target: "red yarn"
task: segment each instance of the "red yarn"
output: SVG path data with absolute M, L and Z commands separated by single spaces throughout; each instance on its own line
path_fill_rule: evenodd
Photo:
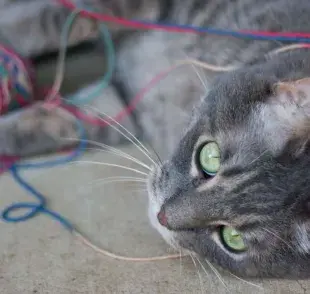
M 196 30 L 189 28 L 182 28 L 175 26 L 167 26 L 158 24 L 144 23 L 138 22 L 133 20 L 129 20 L 124 18 L 111 16 L 110 15 L 102 14 L 97 13 L 85 10 L 80 10 L 80 14 L 86 17 L 95 19 L 104 22 L 109 22 L 121 25 L 127 27 L 135 29 L 144 29 L 161 30 L 169 32 L 190 33 L 201 33 Z M 310 33 L 292 32 L 272 32 L 268 31 L 248 30 L 239 30 L 243 33 L 259 36 L 272 37 L 282 37 L 301 38 L 310 39 Z M 64 6 L 72 10 L 77 9 L 77 7 L 69 0 L 56 0 Z
M 32 64 L 27 60 L 18 55 L 11 49 L 7 47 L 0 45 L 0 65 L 2 69 L 0 79 L 0 115 L 4 114 L 11 110 L 29 105 L 35 100 L 36 96 L 35 89 L 34 76 L 34 72 Z
M 48 107 L 61 107 L 65 109 L 77 117 L 77 118 L 86 123 L 103 127 L 107 126 L 114 123 L 113 119 L 114 121 L 120 122 L 126 117 L 132 113 L 138 104 L 147 92 L 148 92 L 158 83 L 164 78 L 173 70 L 177 67 L 177 65 L 169 68 L 169 69 L 162 72 L 157 75 L 143 88 L 139 92 L 132 100 L 130 104 L 125 108 L 120 111 L 112 120 L 107 118 L 108 119 L 103 120 L 96 116 L 92 116 L 87 114 L 78 108 L 72 105 L 61 103 L 61 97 L 57 96 L 55 100 L 47 102 L 46 105 Z M 20 157 L 16 156 L 10 156 L 0 155 L 0 162 L 4 165 L 0 169 L 0 174 L 4 172 L 17 161 L 21 159 Z M 46 93 L 46 89 L 45 91 L 40 93 Z

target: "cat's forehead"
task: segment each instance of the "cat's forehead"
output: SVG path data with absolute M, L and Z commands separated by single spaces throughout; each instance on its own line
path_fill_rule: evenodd
M 220 146 L 226 158 L 232 154 L 239 160 L 251 160 L 256 156 L 266 149 L 263 129 L 264 123 L 261 119 L 261 107 L 270 96 L 271 82 L 256 73 L 242 71 L 223 76 L 216 81 L 206 97 L 205 96 L 198 108 L 194 123 L 187 133 L 187 141 L 193 141 L 198 142 L 201 137 L 206 137 L 217 142 Z M 189 146 L 188 142 L 185 146 Z
M 254 110 L 258 104 L 264 102 L 270 96 L 271 86 L 271 82 L 255 72 L 249 71 L 236 71 L 236 72 L 220 76 L 215 82 L 207 95 L 204 99 L 200 108 L 199 120 L 202 121 L 207 118 L 212 133 L 218 132 L 238 126 L 246 124 L 255 114 Z

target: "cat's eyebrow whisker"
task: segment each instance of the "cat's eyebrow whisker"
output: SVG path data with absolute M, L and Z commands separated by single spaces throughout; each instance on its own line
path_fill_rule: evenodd
M 163 165 L 163 163 L 159 155 L 156 151 L 152 145 L 148 144 L 149 146 L 150 147 L 157 158 L 158 163 L 161 165 Z
M 150 155 L 151 155 L 148 149 L 143 145 L 141 141 L 136 138 L 132 133 L 119 123 L 110 116 L 105 113 L 101 111 L 100 112 L 92 107 L 88 106 L 85 107 L 95 112 L 96 117 L 106 123 L 112 128 L 118 132 L 122 135 L 138 148 L 155 166 L 159 165 L 153 159 Z M 105 119 L 100 116 L 100 114 L 106 116 L 108 119 L 112 121 L 125 131 L 127 133 L 125 133 L 115 126 L 112 123 Z
M 194 62 L 190 62 L 191 60 L 190 56 L 186 53 L 185 52 L 186 60 L 187 58 L 186 63 L 189 63 L 192 67 L 201 83 L 205 89 L 207 93 L 208 89 L 207 85 L 205 81 L 202 77 L 201 71 L 202 70 L 199 70 L 204 68 L 200 66 L 202 65 L 200 65 L 199 69 L 196 63 Z
M 151 152 L 149 150 L 139 139 L 126 128 L 121 124 L 114 119 L 114 118 L 110 116 L 106 116 L 115 123 L 134 139 L 137 143 L 138 144 L 151 156 L 152 156 Z M 153 152 L 157 158 L 158 162 L 156 163 L 161 163 L 161 160 L 158 154 L 151 145 L 151 148 Z
M 268 152 L 268 150 L 263 151 L 258 157 L 257 157 L 249 163 L 249 165 L 253 164 L 255 162 L 260 159 L 260 158 Z
M 251 282 L 245 280 L 241 278 L 236 275 L 235 275 L 230 272 L 228 273 L 233 276 L 235 278 L 247 284 L 257 288 L 264 291 L 265 289 L 263 287 Z
M 205 88 L 206 92 L 208 91 L 208 88 L 206 83 L 203 79 L 201 73 L 197 68 L 195 64 L 192 64 L 192 68 L 193 68 L 197 76 L 204 88 Z
M 195 267 L 197 271 L 198 276 L 200 284 L 201 292 L 202 294 L 204 293 L 203 288 L 203 284 L 201 274 L 199 270 L 196 262 L 192 254 L 189 253 L 190 256 Z
M 103 143 L 100 143 L 96 141 L 85 139 L 79 140 L 81 139 L 71 138 L 63 138 L 63 139 L 82 142 L 89 143 L 96 146 L 103 148 L 101 149 L 97 148 L 93 148 L 89 147 L 85 149 L 87 150 L 91 150 L 104 151 L 117 155 L 118 155 L 121 157 L 126 158 L 144 167 L 149 170 L 151 170 L 151 168 L 147 165 L 141 161 L 129 154 L 124 152 L 117 148 L 107 145 Z
M 229 290 L 222 277 L 215 267 L 212 265 L 210 261 L 209 262 L 206 258 L 204 259 L 210 268 L 215 274 L 221 282 L 227 291 L 228 290 Z
M 120 165 L 114 164 L 103 162 L 92 161 L 88 161 L 84 160 L 86 161 L 75 161 L 68 164 L 87 164 L 100 165 L 114 167 L 121 168 L 126 170 L 133 171 L 140 174 L 147 176 L 147 173 L 141 171 L 137 169 L 132 168 Z
M 271 234 L 279 240 L 281 241 L 291 249 L 294 251 L 296 251 L 291 245 L 277 234 L 266 228 L 262 228 L 263 230 Z

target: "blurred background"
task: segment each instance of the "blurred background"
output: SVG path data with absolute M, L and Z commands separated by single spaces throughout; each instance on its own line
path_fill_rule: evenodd
M 48 87 L 52 85 L 55 78 L 55 70 L 60 42 L 60 33 L 70 12 L 55 1 L 53 0 L 0 0 L 0 44 L 8 46 L 14 49 L 20 55 L 30 59 L 35 66 L 36 80 L 39 86 Z M 61 94 L 65 95 L 74 92 L 78 89 L 103 76 L 104 72 L 104 52 L 102 44 L 99 43 L 97 25 L 92 21 L 84 18 L 78 17 L 72 29 L 67 47 L 66 68 L 63 84 L 61 90 Z M 78 5 L 78 1 L 72 1 Z

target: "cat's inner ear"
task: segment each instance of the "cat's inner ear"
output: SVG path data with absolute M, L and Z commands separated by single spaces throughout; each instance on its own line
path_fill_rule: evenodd
M 306 78 L 295 81 L 289 82 L 282 82 L 275 84 L 274 89 L 274 95 L 270 101 L 276 104 L 282 104 L 283 106 L 287 106 L 291 105 L 291 106 L 300 108 L 300 110 L 307 111 L 310 115 L 309 107 L 310 109 L 310 78 Z
M 262 108 L 260 114 L 266 141 L 270 140 L 268 143 L 273 150 L 278 151 L 282 150 L 288 142 L 293 141 L 297 142 L 302 145 L 310 140 L 310 78 L 305 78 L 300 80 L 285 82 L 280 82 L 274 85 L 271 95 L 267 100 L 266 104 Z

